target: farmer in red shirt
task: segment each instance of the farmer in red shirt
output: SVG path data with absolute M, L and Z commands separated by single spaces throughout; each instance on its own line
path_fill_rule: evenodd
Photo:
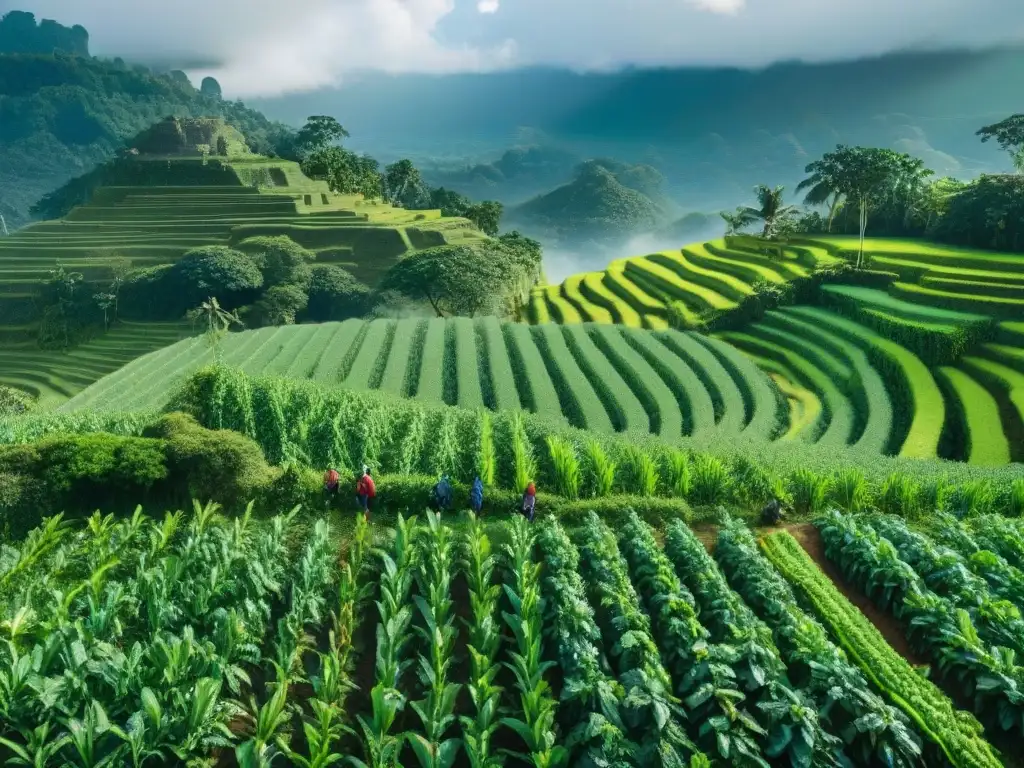
M 333 468 L 329 468 L 324 476 L 324 491 L 326 499 L 326 503 L 329 504 L 331 497 L 336 497 L 340 489 L 340 474 Z
M 364 465 L 362 474 L 357 483 L 356 492 L 361 506 L 364 512 L 364 516 L 368 522 L 371 503 L 376 494 L 375 484 L 371 476 L 369 468 Z

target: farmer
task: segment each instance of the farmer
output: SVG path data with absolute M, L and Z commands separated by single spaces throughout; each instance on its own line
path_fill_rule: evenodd
M 777 498 L 772 498 L 770 502 L 764 507 L 761 514 L 762 522 L 765 525 L 778 525 L 783 516 L 783 506 Z
M 451 504 L 452 498 L 452 491 L 450 481 L 446 474 L 442 474 L 433 489 L 433 503 L 436 509 L 440 512 L 447 510 Z
M 329 503 L 331 497 L 337 497 L 340 489 L 340 475 L 335 468 L 329 468 L 324 476 L 324 490 L 326 499 Z
M 369 517 L 371 501 L 376 495 L 375 484 L 371 475 L 369 467 L 364 465 L 362 474 L 357 483 L 356 492 L 366 520 L 369 521 Z
M 534 517 L 535 506 L 536 500 L 536 490 L 533 481 L 529 481 L 524 493 L 522 503 L 522 512 L 532 524 Z
M 471 488 L 469 501 L 470 507 L 475 514 L 479 515 L 482 509 L 484 487 L 481 479 L 478 475 L 474 480 Z

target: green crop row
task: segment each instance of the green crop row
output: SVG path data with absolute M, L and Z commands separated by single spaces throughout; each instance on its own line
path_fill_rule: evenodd
M 631 431 L 639 433 L 657 432 L 656 412 L 650 417 L 643 404 L 620 374 L 616 367 L 595 344 L 583 326 L 562 328 L 566 346 L 589 381 L 610 419 L 616 431 Z
M 945 546 L 937 545 L 925 536 L 909 528 L 904 520 L 894 516 L 872 516 L 865 521 L 868 526 L 895 546 L 901 559 L 913 568 L 928 587 L 941 597 L 948 599 L 953 606 L 967 610 L 978 629 L 979 636 L 987 646 L 1011 648 L 1020 658 L 1024 658 L 1024 623 L 1018 610 L 1007 610 L 1007 606 L 998 604 L 998 599 L 990 593 L 986 581 L 972 572 L 965 558 Z
M 399 397 L 407 394 L 411 367 L 415 358 L 413 352 L 414 345 L 421 344 L 426 330 L 426 322 L 422 320 L 405 319 L 396 321 L 394 336 L 381 378 L 380 390 Z
M 350 368 L 344 380 L 345 386 L 355 389 L 368 389 L 372 388 L 373 379 L 380 361 L 382 368 L 386 365 L 388 355 L 390 351 L 390 345 L 394 338 L 394 320 L 385 322 L 369 324 L 369 328 L 353 360 Z M 263 366 L 255 368 L 252 372 L 260 371 Z M 252 366 L 258 366 L 260 362 L 254 361 Z
M 937 455 L 942 427 L 945 421 L 945 409 L 943 397 L 929 370 L 920 359 L 910 351 L 847 319 L 826 311 L 811 307 L 791 307 L 787 311 L 804 320 L 815 323 L 859 346 L 882 374 L 894 399 L 894 414 L 896 418 L 890 450 L 904 456 L 916 458 L 929 458 Z
M 683 434 L 683 416 L 685 405 L 682 409 L 676 395 L 659 374 L 639 352 L 627 342 L 620 329 L 610 325 L 589 327 L 591 338 L 602 354 L 611 364 L 641 402 L 650 422 L 650 432 L 667 439 L 672 439 Z
M 441 318 L 431 318 L 427 323 L 427 329 L 419 356 L 421 361 L 415 393 L 417 399 L 428 402 L 439 403 L 444 402 L 443 381 L 443 375 L 446 322 Z
M 940 290 L 916 284 L 896 282 L 890 288 L 897 296 L 901 296 L 910 301 L 933 305 L 959 311 L 974 312 L 999 317 L 1017 318 L 1024 312 L 1024 297 L 1019 295 L 1010 297 L 976 293 L 964 293 Z
M 522 406 L 538 414 L 551 415 L 558 414 L 567 420 L 568 416 L 561 406 L 558 392 L 545 363 L 545 358 L 536 343 L 529 327 L 522 324 L 504 324 L 502 328 L 512 370 Z
M 569 348 L 560 326 L 553 324 L 544 324 L 531 329 L 543 362 L 558 393 L 561 411 L 573 426 L 599 432 L 615 432 L 615 427 L 594 385 L 582 370 Z
M 476 323 L 478 353 L 480 361 L 481 377 L 486 376 L 487 380 L 481 382 L 487 402 L 486 392 L 490 392 L 491 401 L 490 406 L 498 410 L 519 409 L 521 405 L 520 396 L 516 388 L 516 381 L 511 362 L 511 356 L 507 348 L 500 323 L 496 317 L 486 317 Z
M 793 336 L 828 352 L 850 370 L 847 393 L 854 406 L 855 424 L 852 436 L 854 446 L 867 452 L 882 453 L 889 442 L 893 419 L 892 406 L 883 380 L 861 349 L 835 334 L 817 325 L 789 314 L 784 310 L 769 312 L 765 319 L 765 325 L 785 330 Z
M 635 756 L 637 764 L 663 767 L 685 765 L 698 751 L 682 729 L 685 714 L 673 692 L 672 680 L 664 665 L 657 645 L 651 635 L 650 619 L 641 609 L 638 595 L 628 576 L 626 564 L 619 551 L 614 533 L 594 512 L 590 512 L 577 537 L 580 571 L 605 642 L 605 651 L 624 691 L 622 715 L 629 734 L 638 746 Z
M 657 375 L 668 388 L 676 403 L 676 407 L 681 419 L 681 434 L 695 435 L 715 428 L 715 410 L 710 394 L 688 363 L 673 353 L 652 334 L 632 329 L 622 329 L 621 334 L 624 341 Z M 664 413 L 665 406 L 661 404 L 662 412 L 661 419 L 662 435 L 668 437 L 674 426 L 675 418 Z M 653 388 L 658 386 L 652 376 L 646 383 Z
M 964 458 L 971 463 L 987 465 L 999 465 L 1008 463 L 1011 457 L 1010 444 L 1004 432 L 998 403 L 989 391 L 964 371 L 953 367 L 944 366 L 936 370 L 937 378 L 946 394 L 952 432 L 952 443 L 962 450 Z
M 790 534 L 780 531 L 762 539 L 762 547 L 767 557 L 806 602 L 868 679 L 910 717 L 923 734 L 943 751 L 945 757 L 955 768 L 999 768 L 1002 764 L 989 744 L 983 739 L 981 726 L 969 714 L 956 710 L 949 698 L 894 650 L 870 621 L 842 595 Z
M 762 555 L 750 530 L 741 523 L 730 521 L 719 531 L 715 555 L 730 584 L 740 595 L 772 628 L 774 639 L 787 665 L 790 680 L 814 702 L 823 723 L 844 739 L 849 754 L 858 765 L 884 764 L 899 768 L 910 768 L 921 763 L 921 739 L 907 717 L 899 710 L 886 703 L 871 687 L 863 674 L 830 639 L 824 628 L 800 607 L 791 587 Z
M 587 275 L 583 273 L 566 279 L 561 285 L 562 298 L 572 304 L 578 311 L 581 319 L 587 322 L 610 323 L 614 322 L 611 312 L 602 304 L 590 301 L 582 292 L 581 286 Z
M 991 593 L 1000 599 L 1009 601 L 1020 610 L 1024 610 L 1024 571 L 1011 564 L 1001 555 L 982 546 L 973 536 L 963 523 L 950 513 L 939 513 L 930 519 L 930 534 L 937 541 L 955 551 L 965 559 L 971 571 L 985 580 Z M 1024 480 L 1020 484 L 1024 491 Z
M 708 269 L 694 262 L 684 248 L 684 250 L 647 255 L 646 260 L 664 267 L 674 272 L 681 278 L 709 292 L 705 299 L 711 308 L 728 309 L 728 303 L 737 303 L 753 293 L 751 285 L 747 282 L 715 268 Z
M 584 275 L 579 287 L 581 293 L 591 304 L 606 308 L 610 313 L 616 322 L 634 328 L 640 328 L 644 327 L 641 317 L 633 307 L 607 288 L 603 281 L 603 273 L 597 272 L 592 272 Z
M 452 322 L 455 332 L 455 359 L 457 374 L 458 405 L 467 408 L 484 407 L 484 399 L 481 385 L 484 373 L 479 369 L 479 357 L 477 348 L 474 322 L 468 318 L 454 318 Z
M 985 647 L 968 611 L 935 594 L 909 564 L 902 560 L 893 544 L 853 518 L 833 512 L 818 522 L 827 557 L 837 565 L 847 580 L 873 599 L 880 608 L 891 612 L 905 623 L 911 643 L 934 661 L 938 674 L 957 686 L 971 700 L 975 714 L 998 729 L 1019 736 L 1024 732 L 1024 704 L 1018 693 L 1024 685 L 1024 671 L 1004 649 Z
M 782 422 L 781 415 L 783 411 L 780 394 L 771 379 L 744 355 L 734 348 L 710 337 L 691 334 L 689 335 L 708 349 L 716 358 L 739 388 L 743 401 L 746 420 L 743 435 L 755 439 L 771 439 L 777 436 L 781 430 Z

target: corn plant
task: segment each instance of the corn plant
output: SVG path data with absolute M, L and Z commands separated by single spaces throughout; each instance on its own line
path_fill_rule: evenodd
M 467 648 L 470 656 L 470 675 L 468 688 L 474 709 L 474 716 L 461 716 L 464 748 L 472 768 L 496 768 L 504 764 L 504 756 L 492 749 L 491 738 L 500 725 L 499 712 L 502 688 L 494 683 L 500 671 L 497 657 L 501 644 L 499 613 L 500 585 L 492 583 L 496 560 L 492 553 L 490 540 L 478 518 L 468 512 L 468 524 L 463 548 L 465 552 L 463 568 L 468 582 L 472 619 L 467 625 L 469 636 Z
M 318 697 L 309 701 L 313 716 L 303 721 L 303 731 L 307 747 L 308 756 L 300 754 L 292 750 L 286 742 L 280 745 L 289 761 L 300 768 L 322 768 L 339 763 L 345 759 L 343 755 L 334 751 L 334 746 L 344 735 L 355 733 L 341 723 L 342 711 L 336 706 Z
M 550 435 L 546 439 L 550 459 L 554 474 L 556 491 L 560 495 L 570 499 L 577 499 L 579 495 L 581 478 L 579 463 L 574 446 L 568 439 Z
M 250 707 L 246 714 L 249 724 L 250 738 L 235 748 L 235 756 L 240 768 L 269 768 L 277 757 L 287 753 L 287 738 L 284 732 L 288 726 L 291 715 L 288 708 L 287 698 L 290 681 L 287 671 L 275 663 L 276 681 L 271 695 L 261 707 L 257 703 L 255 697 L 250 697 Z
M 514 633 L 517 650 L 511 654 L 512 662 L 504 665 L 514 674 L 520 696 L 522 717 L 504 717 L 501 722 L 519 734 L 529 754 L 509 753 L 539 768 L 552 768 L 563 764 L 569 755 L 564 747 L 557 744 L 555 721 L 557 704 L 543 675 L 555 663 L 542 661 L 542 621 L 539 579 L 540 564 L 533 562 L 534 534 L 525 519 L 517 516 L 510 525 L 510 543 L 504 547 L 511 580 L 503 585 L 513 611 L 503 613 L 504 620 Z
M 372 768 L 392 768 L 396 766 L 403 742 L 403 737 L 390 733 L 397 716 L 404 708 L 406 701 L 398 686 L 403 673 L 413 662 L 406 657 L 405 650 L 412 637 L 412 610 L 410 606 L 419 531 L 415 516 L 407 520 L 399 513 L 395 531 L 395 540 L 390 553 L 381 553 L 380 597 L 376 604 L 380 619 L 377 629 L 377 646 L 375 664 L 377 682 L 371 692 L 371 714 L 369 718 L 359 715 L 358 722 L 363 735 L 365 761 L 349 758 L 357 765 Z
M 881 512 L 888 514 L 902 515 L 913 518 L 918 508 L 920 489 L 916 483 L 904 474 L 895 472 L 888 476 L 881 486 L 876 501 L 876 505 Z
M 563 692 L 559 704 L 559 712 L 571 764 L 588 767 L 629 765 L 635 746 L 627 740 L 620 712 L 624 695 L 624 688 L 601 668 L 601 634 L 595 622 L 593 610 L 587 602 L 585 588 L 579 574 L 579 553 L 555 518 L 547 518 L 540 528 L 537 540 L 544 564 L 542 586 L 545 603 L 544 624 L 548 638 L 555 644 L 558 661 L 563 673 Z
M 482 409 L 479 413 L 479 457 L 477 463 L 477 471 L 486 488 L 494 484 L 497 473 L 497 466 L 496 451 L 494 439 L 492 418 L 489 411 Z
M 445 734 L 456 721 L 454 710 L 461 685 L 448 681 L 457 632 L 452 611 L 453 605 L 450 594 L 453 571 L 454 550 L 452 529 L 442 524 L 440 514 L 428 511 L 426 531 L 423 536 L 419 573 L 420 589 L 414 600 L 424 623 L 416 627 L 429 653 L 419 655 L 419 680 L 426 693 L 424 698 L 410 704 L 422 723 L 423 733 L 410 732 L 406 736 L 422 768 L 449 768 L 458 754 L 462 741 L 458 738 L 444 738 Z
M 659 650 L 651 635 L 650 621 L 641 609 L 638 596 L 628 576 L 626 563 L 619 552 L 614 532 L 591 510 L 578 534 L 580 572 L 586 584 L 590 603 L 596 607 L 598 622 L 605 639 L 605 647 L 623 690 L 622 719 L 630 737 L 637 745 L 637 761 L 643 765 L 668 766 L 684 764 L 688 756 L 698 752 L 679 724 L 685 715 L 673 691 L 672 679 L 663 665 Z
M 586 445 L 585 451 L 588 463 L 588 468 L 590 472 L 590 489 L 593 496 L 602 497 L 610 495 L 614 487 L 616 468 L 615 462 L 611 460 L 605 448 L 597 440 L 591 440 Z
M 317 690 L 318 698 L 343 710 L 344 698 L 354 686 L 350 678 L 353 650 L 353 640 L 361 609 L 372 593 L 372 585 L 366 578 L 369 550 L 372 536 L 370 525 L 362 515 L 357 517 L 346 560 L 341 569 L 335 605 L 331 613 L 330 654 L 321 656 L 321 668 L 320 677 L 314 680 L 314 686 L 323 685 L 331 691 L 324 697 Z
M 1013 517 L 1024 517 L 1024 477 L 1018 477 L 1011 482 L 1009 489 L 1008 514 Z
M 717 457 L 707 454 L 694 454 L 691 469 L 691 489 L 689 499 L 692 503 L 699 505 L 711 505 L 720 503 L 726 500 L 730 489 L 730 479 L 726 465 Z
M 637 446 L 631 445 L 626 445 L 623 450 L 622 464 L 627 479 L 623 479 L 623 490 L 640 496 L 649 497 L 656 493 L 659 479 L 656 463 L 650 455 Z
M 836 472 L 830 485 L 830 499 L 842 510 L 851 513 L 858 513 L 866 510 L 870 502 L 867 484 L 862 473 L 855 469 L 849 469 L 842 471 Z
M 528 483 L 537 478 L 538 469 L 532 447 L 526 432 L 522 415 L 516 412 L 509 419 L 512 447 L 513 476 L 517 491 L 525 489 Z
M 690 496 L 691 490 L 690 458 L 687 452 L 677 449 L 672 449 L 667 456 L 667 481 L 669 490 L 672 496 L 684 499 Z
M 794 509 L 800 515 L 815 515 L 824 510 L 831 484 L 830 478 L 820 475 L 806 468 L 799 468 L 791 474 L 789 485 L 792 496 Z

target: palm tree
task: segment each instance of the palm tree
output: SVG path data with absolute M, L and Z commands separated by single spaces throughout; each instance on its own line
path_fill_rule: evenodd
M 809 190 L 804 198 L 804 204 L 812 206 L 824 205 L 828 208 L 827 232 L 831 233 L 831 228 L 835 217 L 842 208 L 845 202 L 843 194 L 835 188 L 833 180 L 821 169 L 815 169 L 809 177 L 798 184 L 795 191 Z
M 778 186 L 773 189 L 763 184 L 754 188 L 759 207 L 742 207 L 737 210 L 737 217 L 750 223 L 763 220 L 764 224 L 761 236 L 765 239 L 771 239 L 775 237 L 782 223 L 793 216 L 797 210 L 796 205 L 783 205 L 783 198 L 784 186 Z
M 210 297 L 198 307 L 188 312 L 186 316 L 194 325 L 199 319 L 205 319 L 207 327 L 207 337 L 214 352 L 215 360 L 219 362 L 219 341 L 232 325 L 244 326 L 238 315 L 236 310 L 229 311 L 222 309 L 216 297 Z

